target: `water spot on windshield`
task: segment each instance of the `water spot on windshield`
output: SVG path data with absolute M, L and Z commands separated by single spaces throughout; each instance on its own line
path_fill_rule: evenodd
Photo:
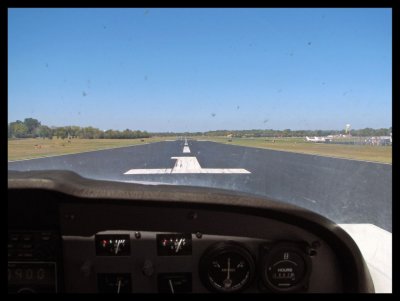
M 343 91 L 343 96 L 347 95 L 348 93 L 352 92 L 351 88 L 350 90 L 348 90 L 344 92 Z
M 217 115 L 215 113 L 211 113 L 211 116 L 214 117 Z

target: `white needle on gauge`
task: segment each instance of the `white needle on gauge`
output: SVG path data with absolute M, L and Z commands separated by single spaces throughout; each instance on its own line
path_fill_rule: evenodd
M 117 244 L 115 251 L 116 256 L 117 255 L 119 248 L 119 246 L 121 242 L 121 240 L 119 240 L 118 239 Z
M 119 279 L 118 283 L 117 294 L 121 293 L 120 292 L 121 283 L 121 279 Z
M 115 251 L 116 256 L 117 255 L 119 247 L 119 242 L 117 242 L 117 245 Z
M 227 273 L 227 277 L 224 281 L 224 286 L 226 287 L 230 287 L 232 285 L 232 281 L 230 279 L 230 257 L 228 257 L 228 262 Z
M 172 294 L 174 294 L 174 290 L 173 285 L 171 280 L 169 280 L 169 284 L 171 289 Z
M 183 241 L 182 237 L 179 241 L 178 245 L 175 251 L 177 254 Z

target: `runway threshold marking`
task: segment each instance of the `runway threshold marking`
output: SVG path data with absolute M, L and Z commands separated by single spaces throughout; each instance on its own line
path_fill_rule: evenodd
M 171 169 L 172 168 L 162 169 L 131 169 L 124 173 L 126 175 L 132 175 L 155 174 L 248 174 L 252 173 L 245 169 L 213 168 L 202 168 L 199 163 L 196 157 L 170 157 L 176 160 L 175 166 Z

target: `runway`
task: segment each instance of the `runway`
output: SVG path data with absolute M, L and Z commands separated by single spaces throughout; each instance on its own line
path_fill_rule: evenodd
M 7 163 L 10 170 L 72 170 L 85 177 L 97 179 L 132 182 L 159 183 L 213 187 L 246 192 L 269 197 L 276 200 L 293 204 L 310 209 L 327 217 L 338 223 L 370 223 L 392 232 L 392 165 L 277 151 L 229 145 L 206 141 L 189 141 L 180 140 L 159 142 L 143 145 L 44 158 L 12 162 Z

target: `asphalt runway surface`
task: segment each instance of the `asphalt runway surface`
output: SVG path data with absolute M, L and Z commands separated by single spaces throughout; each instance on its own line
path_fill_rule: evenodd
M 321 214 L 338 223 L 371 223 L 392 233 L 392 165 L 293 153 L 237 146 L 206 141 L 189 141 L 186 149 L 184 140 L 160 142 L 106 150 L 12 162 L 8 163 L 8 169 L 21 171 L 34 170 L 70 170 L 88 178 L 129 182 L 162 183 L 182 185 L 214 187 L 231 190 L 236 190 L 269 197 L 273 199 L 304 207 Z M 125 174 L 130 170 L 132 174 Z

